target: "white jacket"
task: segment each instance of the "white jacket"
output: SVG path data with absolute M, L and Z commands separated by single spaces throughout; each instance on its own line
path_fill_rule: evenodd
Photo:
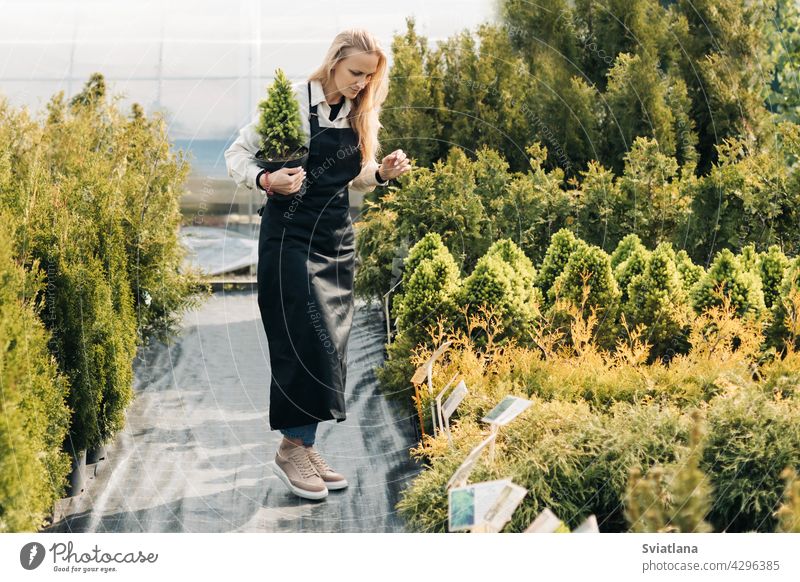
M 237 138 L 224 154 L 229 176 L 233 178 L 238 185 L 252 189 L 256 188 L 255 181 L 261 169 L 251 158 L 260 148 L 260 138 L 257 132 L 258 117 L 241 129 Z M 317 104 L 319 127 L 350 128 L 347 116 L 352 106 L 351 100 L 345 97 L 345 101 L 333 122 L 329 121 L 330 107 L 325 98 L 322 86 L 319 81 L 311 81 L 311 105 Z M 362 171 L 347 186 L 352 193 L 364 193 L 374 190 L 378 183 L 374 174 L 379 166 L 378 161 L 370 160 L 362 166 Z M 306 138 L 305 145 L 309 148 L 310 140 L 310 131 L 308 93 L 305 81 L 293 85 L 296 100 L 299 106 L 303 132 Z

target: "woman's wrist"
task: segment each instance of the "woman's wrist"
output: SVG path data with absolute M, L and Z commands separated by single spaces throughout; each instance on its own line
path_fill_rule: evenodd
M 380 172 L 381 166 L 382 165 L 379 165 L 375 173 L 375 177 L 378 184 L 384 185 L 390 181 L 387 179 L 383 179 Z

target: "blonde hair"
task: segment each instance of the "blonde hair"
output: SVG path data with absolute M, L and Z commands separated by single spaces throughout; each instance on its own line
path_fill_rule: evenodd
M 379 119 L 380 108 L 388 93 L 388 68 L 386 55 L 376 38 L 367 29 L 346 29 L 335 36 L 326 54 L 322 65 L 309 76 L 309 81 L 316 80 L 324 84 L 330 80 L 334 66 L 340 61 L 354 53 L 370 53 L 378 55 L 378 64 L 375 72 L 371 79 L 352 101 L 352 108 L 348 115 L 348 120 L 359 139 L 359 146 L 362 156 L 362 165 L 375 158 L 380 152 L 380 145 L 378 141 L 378 133 L 381 126 Z

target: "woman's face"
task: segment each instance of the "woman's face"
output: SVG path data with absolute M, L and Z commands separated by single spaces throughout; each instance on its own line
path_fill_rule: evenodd
M 347 98 L 352 99 L 370 82 L 378 66 L 379 58 L 377 54 L 358 52 L 350 49 L 352 53 L 341 60 L 334 67 L 332 77 L 336 90 Z

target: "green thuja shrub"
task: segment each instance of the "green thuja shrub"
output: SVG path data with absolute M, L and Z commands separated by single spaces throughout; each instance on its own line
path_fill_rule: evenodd
M 744 246 L 740 251 L 737 257 L 743 269 L 758 275 L 759 272 L 759 264 L 760 260 L 758 252 L 757 252 L 754 244 L 751 243 Z
M 688 295 L 684 289 L 670 249 L 667 244 L 660 244 L 647 259 L 642 273 L 633 277 L 628 288 L 628 297 L 624 310 L 628 323 L 632 326 L 641 325 L 645 327 L 644 338 L 652 347 L 652 354 L 658 356 L 673 352 L 685 352 L 687 348 L 688 325 L 691 317 L 691 307 Z
M 402 283 L 402 292 L 395 295 L 392 305 L 393 314 L 397 321 L 398 332 L 407 335 L 416 342 L 424 341 L 428 336 L 426 329 L 440 318 L 451 322 L 456 318 L 457 309 L 455 296 L 460 284 L 459 270 L 451 254 L 443 244 L 438 234 L 433 233 L 426 236 L 410 250 Z
M 504 191 L 485 202 L 488 221 L 494 239 L 508 238 L 514 241 L 530 259 L 538 263 L 543 257 L 554 233 L 563 228 L 567 228 L 574 224 L 577 207 L 576 190 L 565 187 L 564 170 L 557 168 L 547 172 L 544 165 L 548 149 L 537 142 L 524 149 L 529 156 L 529 163 L 525 173 L 514 174 L 512 179 L 508 180 Z M 492 183 L 485 179 L 477 183 L 479 192 L 491 192 Z M 491 161 L 491 156 L 479 150 L 478 156 Z
M 106 377 L 101 380 L 101 395 L 98 412 L 98 442 L 91 445 L 108 442 L 124 425 L 125 410 L 132 399 L 133 370 L 132 364 L 136 354 L 137 338 L 133 299 L 127 266 L 124 229 L 108 210 L 113 208 L 113 204 L 101 204 L 95 219 L 99 226 L 98 241 L 99 273 L 88 276 L 82 283 L 90 286 L 97 283 L 98 287 L 91 300 L 101 299 L 102 305 L 88 307 L 87 312 L 98 311 L 88 319 L 83 319 L 75 329 L 84 339 L 88 337 L 101 345 L 108 363 L 99 374 Z M 96 329 L 105 326 L 96 337 L 84 331 L 90 322 Z M 92 258 L 88 261 L 80 261 L 89 268 L 93 269 Z M 106 304 L 106 292 L 110 298 L 110 306 Z
M 622 204 L 622 194 L 614 172 L 595 161 L 589 161 L 586 171 L 580 172 L 582 180 L 575 192 L 576 198 L 576 221 L 574 227 L 576 232 L 585 242 L 607 249 L 620 244 L 624 234 L 624 226 L 619 223 L 617 212 Z M 618 262 L 612 258 L 612 264 L 615 268 Z
M 73 412 L 70 430 L 70 444 L 78 451 L 96 446 L 120 428 L 124 419 L 124 409 L 132 397 L 132 357 L 126 346 L 125 330 L 117 325 L 112 291 L 100 259 L 86 256 L 83 261 L 65 260 L 58 266 L 58 273 L 52 280 L 59 290 L 54 300 L 56 323 L 53 329 L 56 359 L 69 378 L 70 386 L 69 404 Z
M 512 241 L 505 239 L 493 244 L 484 256 L 480 258 L 472 273 L 464 281 L 458 299 L 466 318 L 480 313 L 482 309 L 490 309 L 499 320 L 503 335 L 521 338 L 527 336 L 527 332 L 534 320 L 540 315 L 541 295 L 534 285 L 536 273 L 532 263 Z
M 501 325 L 507 332 L 516 337 L 524 337 L 529 327 L 540 314 L 539 310 L 542 303 L 541 292 L 534 286 L 536 271 L 531 261 L 513 241 L 506 239 L 495 242 L 481 259 L 471 275 L 465 281 L 460 303 L 467 306 L 466 314 L 475 314 L 481 306 L 488 308 L 501 321 Z M 502 267 L 495 259 L 500 260 L 510 268 Z
M 638 232 L 649 247 L 673 240 L 675 235 L 686 222 L 690 214 L 691 196 L 681 187 L 677 161 L 669 155 L 664 154 L 666 143 L 643 137 L 636 137 L 624 157 L 624 172 L 618 178 L 623 203 L 618 211 L 618 223 L 625 232 Z
M 481 186 L 475 179 L 476 165 L 460 148 L 452 147 L 446 159 L 435 163 L 432 170 L 420 169 L 412 173 L 401 184 L 401 189 L 389 196 L 390 206 L 402 218 L 395 227 L 399 235 L 413 241 L 418 240 L 430 232 L 438 232 L 464 273 L 471 270 L 479 257 L 483 255 L 491 243 L 493 235 L 491 221 L 479 193 Z
M 705 273 L 705 269 L 701 266 L 694 264 L 686 251 L 682 249 L 676 253 L 675 261 L 685 291 L 689 294 L 696 283 L 702 278 Z
M 472 273 L 465 280 L 458 299 L 460 304 L 466 306 L 468 314 L 474 314 L 482 307 L 492 306 L 496 307 L 504 319 L 510 320 L 522 318 L 524 307 L 514 294 L 516 275 L 512 267 L 500 257 L 495 255 L 488 255 L 480 258 Z
M 447 158 L 435 163 L 433 169 L 421 168 L 405 174 L 398 179 L 398 186 L 373 199 L 368 197 L 362 217 L 354 226 L 359 234 L 357 252 L 360 263 L 370 268 L 362 278 L 359 267 L 356 274 L 356 292 L 361 296 L 381 296 L 391 287 L 394 265 L 385 265 L 381 268 L 371 267 L 375 261 L 368 255 L 375 249 L 381 249 L 381 253 L 394 264 L 404 244 L 411 246 L 429 233 L 437 233 L 455 258 L 462 272 L 469 272 L 477 260 L 491 244 L 493 233 L 492 220 L 483 204 L 475 176 L 477 166 L 460 150 L 453 148 Z M 484 171 L 482 175 L 494 180 L 489 172 Z
M 713 530 L 705 519 L 711 508 L 711 493 L 707 477 L 699 467 L 702 456 L 702 429 L 700 425 L 700 417 L 697 412 L 693 417 L 695 423 L 691 433 L 688 449 L 677 461 L 666 467 L 656 466 L 650 468 L 644 477 L 638 467 L 632 467 L 626 497 L 626 507 L 625 514 L 629 524 L 629 531 L 642 533 L 667 532 L 706 533 Z
M 759 372 L 763 379 L 764 390 L 779 399 L 800 398 L 800 353 L 791 344 L 786 346 L 782 357 L 774 358 L 763 363 L 760 367 Z
M 403 265 L 404 276 L 410 276 L 421 262 L 427 260 L 435 258 L 449 252 L 443 242 L 440 234 L 436 232 L 430 232 L 417 241 L 409 250 L 407 258 L 404 260 Z
M 536 270 L 531 261 L 520 248 L 514 242 L 509 239 L 502 239 L 493 243 L 486 253 L 486 255 L 491 255 L 498 256 L 514 268 L 515 272 L 519 274 L 519 279 L 523 287 L 527 289 L 533 287 L 536 276 Z
M 289 157 L 305 144 L 305 136 L 303 132 L 298 103 L 295 98 L 293 87 L 281 68 L 276 70 L 274 81 L 268 89 L 268 97 L 259 103 L 259 121 L 256 129 L 261 138 L 261 155 L 266 159 L 285 159 Z
M 678 255 L 673 246 L 671 242 L 664 242 L 657 245 L 656 249 L 660 249 L 662 252 L 666 253 L 669 258 L 677 265 Z
M 784 533 L 800 533 L 800 481 L 797 477 L 796 469 L 787 467 L 781 475 L 785 483 L 784 502 L 775 514 L 779 521 L 777 531 Z
M 377 204 L 365 198 L 363 214 L 370 216 L 369 220 L 359 220 L 354 226 L 358 259 L 358 267 L 355 272 L 354 291 L 357 296 L 363 298 L 369 303 L 381 298 L 399 279 L 401 265 L 408 251 L 407 247 L 401 248 L 395 229 L 398 218 L 394 211 L 373 211 Z
M 441 122 L 436 114 L 442 106 L 442 94 L 441 89 L 442 75 L 438 67 L 438 59 L 432 58 L 434 51 L 429 47 L 427 38 L 417 33 L 413 18 L 406 18 L 406 32 L 395 35 L 391 43 L 392 55 L 392 65 L 389 71 L 389 83 L 392 89 L 388 94 L 381 113 L 381 139 L 388 143 L 398 143 L 400 147 L 413 149 L 402 142 L 413 136 L 414 145 L 413 150 L 416 161 L 420 166 L 428 166 L 441 157 L 440 152 L 446 144 L 436 139 Z
M 704 311 L 713 306 L 720 306 L 723 302 L 723 297 L 730 301 L 738 316 L 742 317 L 747 315 L 754 316 L 760 315 L 765 309 L 763 292 L 760 279 L 757 274 L 744 268 L 740 261 L 731 251 L 725 249 L 718 253 L 705 276 L 699 280 L 692 290 L 692 303 L 694 308 L 698 313 Z
M 580 304 L 584 285 L 591 286 L 587 300 L 588 305 L 605 309 L 610 307 L 618 300 L 620 295 L 619 288 L 611 270 L 611 262 L 607 253 L 600 248 L 586 245 L 571 254 L 562 272 L 556 279 L 548 292 L 551 300 L 557 298 L 568 299 L 576 304 Z
M 597 331 L 598 337 L 602 338 L 601 345 L 607 346 L 615 343 L 615 324 L 621 293 L 612 272 L 609 255 L 600 248 L 586 245 L 572 253 L 561 274 L 557 277 L 549 291 L 549 299 L 554 304 L 553 314 L 557 321 L 563 316 L 563 307 L 557 302 L 565 302 L 569 305 L 579 306 L 582 310 L 591 311 L 597 314 L 600 322 Z
M 430 330 L 442 322 L 450 328 L 454 324 L 458 313 L 457 294 L 460 283 L 458 267 L 437 233 L 430 233 L 411 248 L 404 265 L 402 284 L 392 302 L 392 313 L 397 323 L 397 334 L 387 349 L 387 359 L 376 374 L 382 389 L 387 395 L 408 396 L 411 386 L 409 381 L 416 366 L 410 361 L 416 347 L 423 349 L 433 343 Z
M 552 305 L 552 299 L 550 293 L 551 288 L 557 277 L 561 274 L 570 258 L 577 250 L 586 247 L 586 243 L 579 239 L 569 230 L 561 229 L 553 235 L 538 271 L 536 283 L 548 305 Z
M 629 258 L 635 250 L 646 250 L 638 235 L 632 233 L 625 236 L 618 244 L 610 256 L 611 267 L 616 270 L 618 266 Z
M 49 204 L 40 198 L 23 196 L 33 204 L 42 203 L 44 213 L 55 205 L 70 212 L 99 214 L 100 224 L 90 226 L 87 236 L 97 231 L 99 238 L 85 242 L 91 249 L 119 235 L 125 248 L 127 277 L 131 289 L 139 343 L 147 343 L 152 339 L 166 341 L 178 331 L 183 312 L 198 304 L 199 274 L 183 266 L 186 248 L 180 243 L 179 228 L 181 221 L 180 200 L 189 168 L 181 153 L 173 151 L 167 133 L 167 123 L 158 113 L 148 117 L 137 103 L 133 105 L 131 115 L 126 117 L 114 102 L 89 83 L 84 91 L 93 97 L 80 100 L 80 105 L 66 106 L 62 94 L 55 95 L 48 104 L 48 116 L 34 145 L 46 163 L 32 166 L 26 175 L 23 165 L 17 175 L 59 186 L 63 190 Z M 36 237 L 44 237 L 53 224 L 46 224 Z M 43 238 L 39 253 L 52 253 Z
M 411 379 L 416 367 L 412 360 L 412 356 L 417 345 L 407 334 L 397 334 L 386 347 L 386 359 L 381 366 L 377 367 L 375 372 L 382 394 L 408 404 L 413 393 Z
M 67 193 L 69 211 L 77 217 L 92 217 L 88 220 L 64 221 L 68 234 L 81 227 L 92 236 L 82 240 L 76 236 L 72 240 L 83 242 L 80 246 L 73 246 L 68 242 L 64 244 L 61 266 L 77 292 L 73 295 L 65 291 L 63 307 L 76 299 L 85 303 L 79 306 L 78 316 L 67 316 L 73 325 L 61 331 L 81 338 L 81 343 L 65 349 L 80 351 L 102 350 L 103 355 L 98 357 L 104 360 L 96 370 L 98 374 L 89 381 L 96 381 L 100 388 L 97 415 L 98 431 L 97 441 L 88 440 L 88 447 L 107 442 L 124 426 L 125 411 L 133 396 L 132 388 L 133 376 L 132 364 L 136 354 L 137 333 L 130 273 L 126 231 L 119 216 L 120 193 L 109 186 L 100 174 L 87 170 L 81 174 L 81 196 L 74 191 Z M 81 374 L 98 362 L 88 363 L 79 356 L 74 365 L 82 369 Z M 103 159 L 97 162 L 98 168 L 105 168 L 109 160 Z
M 108 97 L 102 75 L 95 74 L 77 96 L 68 102 L 60 92 L 47 103 L 47 115 L 41 121 L 0 107 L 0 131 L 15 136 L 3 158 L 14 161 L 2 173 L 7 175 L 0 204 L 22 218 L 15 234 L 15 253 L 27 270 L 42 264 L 47 291 L 39 294 L 44 306 L 42 320 L 52 334 L 50 346 L 61 372 L 70 380 L 69 403 L 72 409 L 71 443 L 81 449 L 109 440 L 123 425 L 125 408 L 132 396 L 132 363 L 137 345 L 155 337 L 164 340 L 177 331 L 183 311 L 196 303 L 197 274 L 183 269 L 185 250 L 179 241 L 180 197 L 189 165 L 171 151 L 164 120 L 157 116 L 148 118 L 137 104 L 128 118 L 117 108 L 117 99 Z
M 99 441 L 106 444 L 124 427 L 126 410 L 133 398 L 133 373 L 132 364 L 136 355 L 137 339 L 133 297 L 130 291 L 131 287 L 128 277 L 124 243 L 121 237 L 122 228 L 116 225 L 109 228 L 108 236 L 116 247 L 105 252 L 101 245 L 101 255 L 111 295 L 113 321 L 107 321 L 110 330 L 104 348 L 109 351 L 113 369 L 103 387 L 99 413 Z
M 179 331 L 184 312 L 198 306 L 203 297 L 208 295 L 211 289 L 201 283 L 201 274 L 185 266 L 184 261 L 187 252 L 180 240 L 179 232 L 182 218 L 180 202 L 190 168 L 180 152 L 173 151 L 167 135 L 168 126 L 162 115 L 145 116 L 136 104 L 129 118 L 117 118 L 117 123 L 122 126 L 122 146 L 118 146 L 119 156 L 107 161 L 111 166 L 121 164 L 128 169 L 119 179 L 122 198 L 120 202 L 127 211 L 120 214 L 128 258 L 128 279 L 132 289 L 136 322 L 140 343 L 147 344 L 152 339 L 166 343 Z
M 494 243 L 485 254 L 498 256 L 511 266 L 515 273 L 515 293 L 520 297 L 520 302 L 527 305 L 542 305 L 542 298 L 540 290 L 535 285 L 537 272 L 533 264 L 526 254 L 511 239 L 502 239 Z
M 780 295 L 780 289 L 784 274 L 790 262 L 786 256 L 777 245 L 773 245 L 765 252 L 760 254 L 758 258 L 758 272 L 762 282 L 762 287 L 764 295 L 765 306 L 770 310 L 778 299 Z
M 504 202 L 509 186 L 513 179 L 518 179 L 520 175 L 514 175 L 509 172 L 509 164 L 499 151 L 484 146 L 474 153 L 473 172 L 475 182 L 480 186 L 475 191 L 481 198 L 484 205 L 488 208 L 496 208 L 495 202 Z M 501 236 L 500 232 L 495 236 Z
M 75 410 L 82 421 L 71 427 L 72 444 L 87 448 L 109 440 L 123 426 L 125 409 L 132 397 L 132 365 L 137 343 L 145 343 L 154 338 L 165 340 L 177 331 L 183 310 L 195 304 L 194 289 L 197 275 L 183 270 L 185 251 L 178 238 L 181 219 L 179 201 L 188 165 L 171 151 L 164 121 L 159 117 L 147 118 L 136 104 L 130 118 L 126 117 L 100 92 L 94 90 L 92 99 L 85 99 L 65 110 L 59 95 L 51 101 L 42 146 L 55 168 L 58 191 L 51 205 L 62 208 L 62 216 L 50 218 L 52 208 L 43 207 L 44 218 L 30 234 L 33 253 L 54 266 L 52 281 L 55 287 L 53 302 L 61 332 L 56 338 L 63 344 L 57 358 L 67 376 L 80 380 L 71 383 L 75 402 L 92 402 L 95 410 Z M 82 343 L 67 346 L 73 337 L 80 337 Z M 60 239 L 53 245 L 53 232 Z M 71 354 L 71 350 L 82 351 L 83 355 Z
M 40 322 L 41 303 L 33 299 L 44 289 L 43 274 L 36 263 L 30 271 L 26 271 L 14 260 L 13 226 L 16 220 L 6 211 L 0 213 L 0 332 L 3 341 L 0 351 L 0 532 L 35 531 L 46 525 L 54 504 L 62 495 L 70 465 L 69 457 L 60 449 L 68 429 L 70 414 L 65 402 L 68 390 L 66 378 L 59 373 L 48 349 L 49 333 Z
M 708 414 L 708 439 L 703 455 L 702 469 L 709 477 L 715 493 L 709 520 L 714 526 L 715 531 L 774 531 L 778 522 L 773 514 L 778 508 L 783 491 L 781 473 L 785 467 L 797 467 L 800 462 L 800 424 L 797 420 L 800 413 L 800 399 L 778 399 L 756 386 L 746 386 L 735 388 L 731 386 L 710 402 Z
M 29 199 L 33 211 L 20 239 L 25 240 L 25 259 L 46 265 L 47 291 L 44 297 L 47 324 L 53 335 L 51 346 L 59 368 L 69 380 L 70 390 L 68 400 L 72 413 L 68 446 L 78 451 L 96 446 L 111 439 L 123 426 L 125 409 L 132 399 L 133 363 L 137 342 L 137 334 L 127 250 L 127 236 L 122 221 L 122 191 L 110 176 L 113 155 L 105 148 L 113 141 L 102 125 L 108 123 L 100 93 L 91 91 L 92 98 L 73 102 L 70 111 L 64 111 L 56 100 L 52 103 L 51 112 L 61 109 L 60 123 L 65 135 L 44 135 L 41 148 L 52 161 L 58 160 L 57 174 L 45 200 Z M 68 135 L 84 137 L 85 141 L 69 145 Z
M 626 259 L 617 265 L 614 269 L 614 275 L 620 289 L 622 303 L 628 300 L 628 286 L 634 278 L 644 272 L 650 253 L 643 245 L 639 245 L 631 250 Z
M 800 257 L 796 257 L 786 266 L 778 295 L 773 304 L 771 325 L 768 334 L 768 343 L 782 352 L 788 345 L 795 349 L 800 349 Z
M 709 256 L 719 249 L 740 249 L 752 242 L 759 250 L 778 243 L 788 253 L 795 254 L 797 247 L 798 202 L 797 177 L 791 169 L 793 155 L 763 147 L 752 140 L 752 136 L 744 134 L 737 137 L 730 137 L 714 145 L 719 159 L 697 182 L 692 202 L 691 228 L 686 233 L 686 245 L 695 260 Z M 777 145 L 784 139 L 783 126 L 773 126 L 773 144 Z

